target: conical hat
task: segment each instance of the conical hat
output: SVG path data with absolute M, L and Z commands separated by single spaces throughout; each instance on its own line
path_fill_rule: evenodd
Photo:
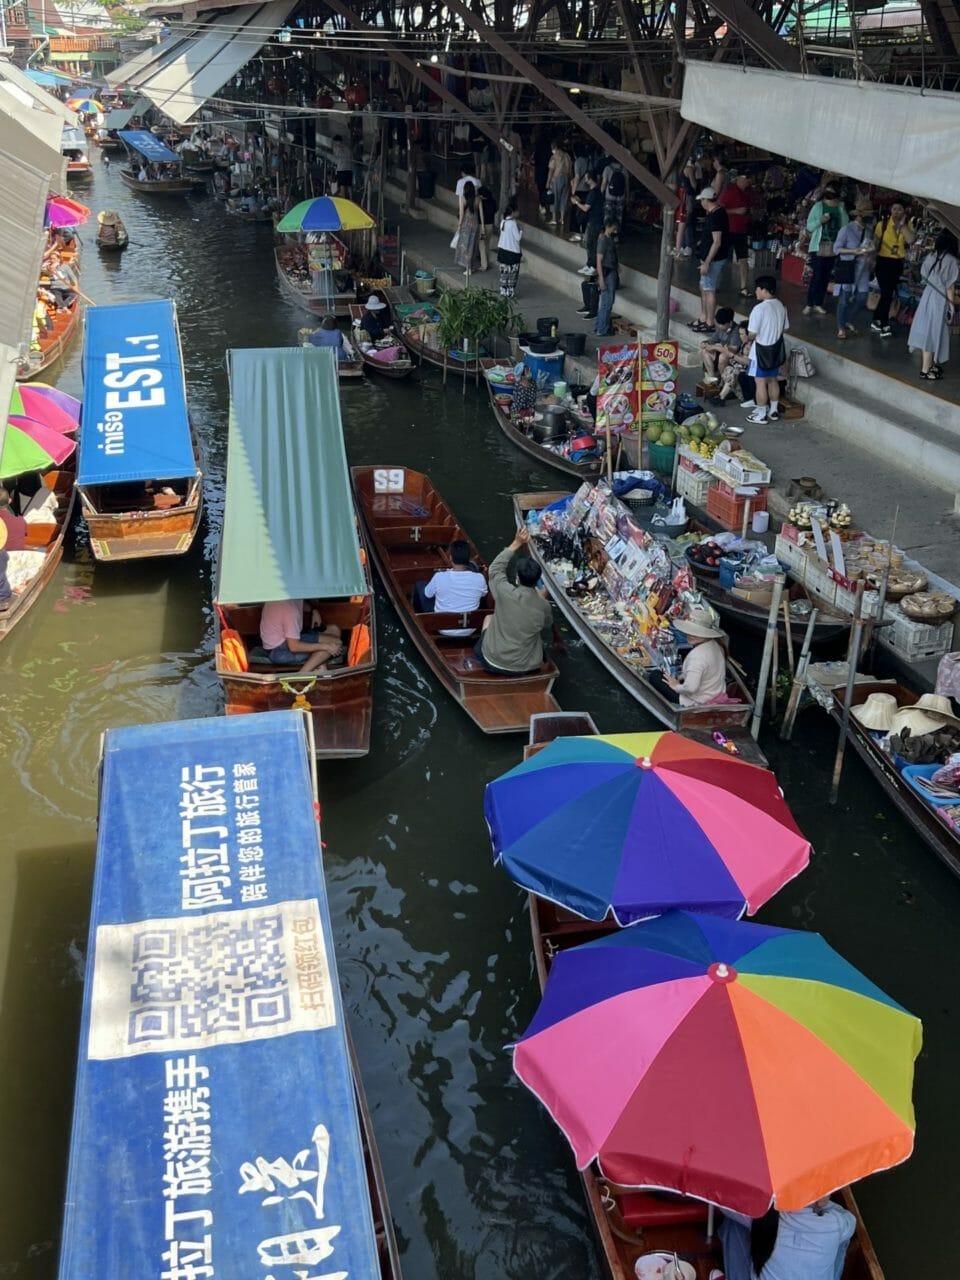
M 111 210 L 103 210 L 98 213 L 97 218 L 98 223 L 102 225 L 115 225 L 120 222 L 119 214 L 115 211 Z

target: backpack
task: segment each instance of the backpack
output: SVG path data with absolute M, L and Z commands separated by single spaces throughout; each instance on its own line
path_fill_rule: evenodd
M 606 194 L 611 197 L 616 198 L 624 197 L 626 190 L 626 180 L 622 168 L 618 167 L 612 171 L 608 184 Z

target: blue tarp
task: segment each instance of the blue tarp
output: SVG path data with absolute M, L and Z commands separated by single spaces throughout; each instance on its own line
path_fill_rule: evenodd
M 83 393 L 78 484 L 84 485 L 180 478 L 198 474 L 191 436 L 175 307 L 170 299 L 144 302 L 92 307 L 86 311 L 83 362 Z
M 307 740 L 300 712 L 271 713 L 108 730 L 101 779 L 100 819 L 59 1280 L 138 1276 L 183 1280 L 349 1276 L 351 1280 L 381 1280 L 324 882 Z
M 180 157 L 163 143 L 151 132 L 144 130 L 121 130 L 118 135 L 128 146 L 139 153 L 148 161 L 162 163 L 180 163 Z

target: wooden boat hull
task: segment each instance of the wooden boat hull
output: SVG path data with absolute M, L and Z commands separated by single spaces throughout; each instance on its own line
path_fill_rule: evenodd
M 453 357 L 446 351 L 431 347 L 419 341 L 412 333 L 403 331 L 398 327 L 398 337 L 408 351 L 422 363 L 426 362 L 446 372 L 451 370 L 476 375 L 480 372 L 482 361 L 480 356 L 465 360 Z M 383 291 L 389 304 L 424 301 L 416 298 L 400 287 L 392 287 Z
M 768 609 L 762 606 L 739 600 L 714 582 L 698 574 L 697 579 L 698 589 L 723 618 L 754 633 L 764 633 L 767 625 Z M 850 633 L 851 617 L 836 612 L 815 597 L 810 596 L 812 602 L 818 610 L 818 618 L 815 624 L 811 643 L 815 646 L 825 644 Z M 807 628 L 807 618 L 791 618 L 790 628 L 793 641 L 798 646 L 803 643 Z M 786 640 L 786 625 L 781 615 L 778 621 L 778 631 L 781 641 Z M 807 595 L 798 583 L 796 595 Z
M 668 728 L 674 730 L 734 730 L 747 724 L 752 714 L 753 702 L 746 688 L 734 673 L 730 673 L 730 682 L 737 687 L 744 702 L 694 707 L 681 707 L 662 696 L 637 670 L 626 663 L 612 646 L 608 645 L 591 626 L 586 616 L 555 579 L 535 540 L 531 539 L 528 550 L 541 566 L 545 584 L 555 603 L 588 648 L 607 670 L 647 711 Z M 524 526 L 529 510 L 539 509 L 569 495 L 562 492 L 514 494 L 514 508 L 517 525 Z
M 960 836 L 952 831 L 905 781 L 889 757 L 851 714 L 847 737 L 857 754 L 917 835 L 931 848 L 954 875 L 960 876 Z M 909 705 L 917 701 L 917 695 L 906 687 L 886 682 L 855 684 L 853 692 L 853 706 L 861 703 L 873 692 L 894 693 L 900 705 Z M 842 724 L 844 689 L 833 690 L 831 714 L 838 724 Z
M 152 196 L 159 196 L 182 195 L 190 193 L 194 190 L 195 182 L 190 179 L 159 179 L 142 182 L 132 174 L 125 169 L 121 168 L 120 175 L 125 184 L 132 190 Z
M 415 613 L 410 594 L 414 582 L 430 576 L 445 563 L 435 548 L 460 538 L 470 541 L 427 477 L 405 468 L 354 467 L 352 472 L 357 501 L 374 564 L 386 591 L 405 629 L 433 674 L 483 732 L 493 734 L 527 731 L 531 714 L 560 710 L 551 692 L 558 672 L 552 661 L 530 676 L 498 677 L 483 668 L 472 651 L 477 636 L 444 638 L 428 630 L 431 621 L 444 616 Z M 402 488 L 386 493 L 375 493 L 376 472 L 402 478 Z M 471 557 L 484 570 L 480 554 L 471 543 Z M 480 618 L 467 618 L 467 625 L 480 626 Z M 456 628 L 458 619 L 451 617 L 446 626 Z
M 83 503 L 93 557 L 99 561 L 117 561 L 183 555 L 190 551 L 200 524 L 202 509 L 202 497 L 199 493 L 192 504 L 167 510 L 94 514 Z
M 81 309 L 79 298 L 75 298 L 69 310 L 56 316 L 54 330 L 41 338 L 39 351 L 30 351 L 22 365 L 18 368 L 17 381 L 29 381 L 45 374 L 62 360 L 67 354 L 78 332 Z
M 282 293 L 292 301 L 312 315 L 323 317 L 329 313 L 342 318 L 349 316 L 349 307 L 357 301 L 355 291 L 319 296 L 313 295 L 308 288 L 303 288 L 287 273 L 280 259 L 280 248 L 275 249 L 275 266 Z
M 412 361 L 406 356 L 392 362 L 386 362 L 378 360 L 363 350 L 358 343 L 357 351 L 365 369 L 380 376 L 395 380 L 402 380 L 411 376 L 414 367 Z M 360 319 L 364 309 L 361 304 L 353 304 L 350 308 L 350 317 L 352 322 Z
M 338 360 L 338 380 L 341 385 L 354 383 L 363 378 L 364 366 L 358 351 L 348 339 L 344 339 L 343 347 L 349 358 Z M 314 331 L 308 327 L 299 330 L 300 341 L 302 346 L 309 346 L 308 335 Z
M 588 480 L 596 479 L 602 471 L 603 463 L 601 459 L 578 463 L 559 456 L 548 448 L 534 440 L 514 425 L 509 414 L 504 412 L 497 403 L 495 386 L 485 379 L 488 394 L 495 420 L 506 437 L 521 450 L 545 465 L 569 475 Z M 484 369 L 490 368 L 498 362 L 486 358 L 481 362 Z
M 367 1183 L 378 1248 L 381 1280 L 402 1280 L 398 1245 L 389 1206 L 385 1178 L 353 1041 L 348 1024 L 346 1030 L 367 1176 Z
M 30 610 L 51 580 L 62 558 L 64 541 L 72 513 L 75 496 L 75 457 L 71 459 L 57 471 L 49 473 L 54 482 L 51 486 L 58 495 L 59 505 L 55 524 L 48 542 L 31 541 L 29 549 L 46 551 L 46 557 L 40 571 L 21 594 L 15 596 L 4 606 L 0 605 L 0 642 L 4 639 Z M 41 531 L 35 527 L 31 529 L 31 537 L 37 537 Z

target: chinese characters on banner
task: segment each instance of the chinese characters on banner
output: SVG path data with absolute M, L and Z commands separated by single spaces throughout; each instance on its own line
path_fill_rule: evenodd
M 616 345 L 601 345 L 598 350 L 598 365 L 599 381 L 595 427 L 598 432 L 636 429 L 638 414 L 638 398 L 637 379 L 639 346 L 635 342 Z
M 670 341 L 652 343 L 645 343 L 640 345 L 640 363 L 641 369 L 639 402 L 642 427 L 648 427 L 656 423 L 661 424 L 672 417 L 677 388 L 678 343 Z

